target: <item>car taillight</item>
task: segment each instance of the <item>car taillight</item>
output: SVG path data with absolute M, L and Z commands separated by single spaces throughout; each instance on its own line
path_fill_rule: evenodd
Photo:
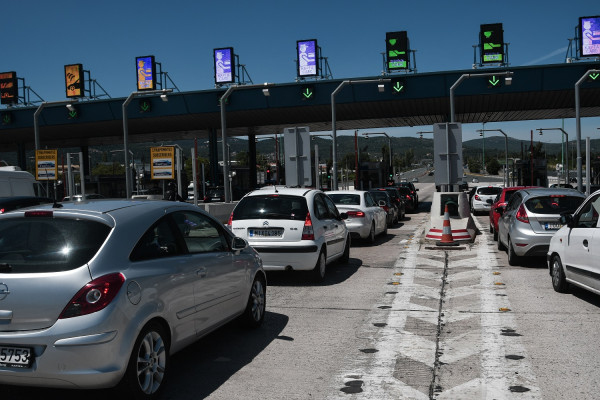
M 233 215 L 233 211 L 230 215 L 227 225 L 231 230 L 232 227 Z
M 385 210 L 387 213 L 389 211 L 389 207 L 387 206 L 382 206 L 383 210 Z
M 481 201 L 481 199 L 479 195 L 475 195 L 475 199 L 479 201 Z
M 524 223 L 529 223 L 529 221 L 525 208 L 523 204 L 520 206 L 515 217 L 518 221 L 520 221 Z
M 4 213 L 5 212 L 5 208 L 0 208 L 0 214 Z
M 24 214 L 25 217 L 53 217 L 53 211 L 26 211 Z
M 124 275 L 120 273 L 115 273 L 100 277 L 90 282 L 77 292 L 60 314 L 59 319 L 65 319 L 90 314 L 104 309 L 115 297 L 124 283 L 125 279 Z
M 307 213 L 303 229 L 302 234 L 301 240 L 314 240 L 315 238 L 312 223 L 309 212 L 307 212 Z
M 365 217 L 365 213 L 361 211 L 348 211 L 347 214 L 350 217 L 357 218 L 361 218 Z

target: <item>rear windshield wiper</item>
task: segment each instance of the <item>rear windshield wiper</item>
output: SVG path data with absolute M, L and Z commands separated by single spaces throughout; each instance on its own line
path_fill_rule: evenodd
M 10 264 L 6 263 L 0 263 L 0 273 L 3 273 L 12 272 L 13 267 Z

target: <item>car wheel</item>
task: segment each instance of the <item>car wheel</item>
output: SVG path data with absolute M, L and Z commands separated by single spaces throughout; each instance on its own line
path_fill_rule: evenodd
M 346 264 L 349 262 L 350 254 L 351 239 L 350 235 L 348 235 L 346 241 L 346 243 L 343 254 L 340 258 L 339 261 L 341 263 Z
M 163 327 L 159 324 L 155 322 L 151 322 L 142 330 L 136 341 L 124 376 L 121 382 L 120 386 L 131 394 L 134 399 L 155 399 L 164 384 L 170 359 L 169 354 L 169 346 L 167 340 L 167 336 Z
M 519 260 L 521 258 L 515 254 L 513 246 L 510 237 L 508 238 L 507 249 L 508 261 L 509 265 L 514 266 L 519 264 Z
M 507 249 L 506 248 L 502 242 L 498 234 L 497 247 L 497 248 L 499 251 L 503 251 Z
M 373 244 L 375 241 L 375 226 L 374 222 L 372 222 L 371 227 L 369 234 L 369 235 L 367 238 L 367 240 L 369 244 Z
M 559 256 L 553 256 L 551 266 L 552 281 L 553 287 L 556 292 L 563 293 L 568 293 L 569 284 L 566 280 L 562 264 Z
M 266 304 L 266 286 L 264 278 L 257 276 L 253 282 L 245 311 L 243 315 L 243 324 L 251 328 L 257 328 L 263 323 Z
M 316 282 L 320 282 L 324 279 L 326 270 L 326 258 L 325 251 L 321 250 L 315 266 L 312 272 L 313 274 L 313 280 Z

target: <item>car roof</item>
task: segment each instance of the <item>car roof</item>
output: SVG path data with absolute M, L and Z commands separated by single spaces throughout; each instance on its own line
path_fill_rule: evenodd
M 291 188 L 283 186 L 266 186 L 248 193 L 245 197 L 269 194 L 289 195 L 300 196 L 305 196 L 310 193 L 321 192 L 320 190 L 308 188 Z
M 539 188 L 521 189 L 522 192 L 525 192 L 527 197 L 538 196 L 550 195 L 554 194 L 563 195 L 569 195 L 579 197 L 586 197 L 586 195 L 582 193 L 575 189 L 563 188 L 557 187 L 555 188 Z
M 328 191 L 327 194 L 358 194 L 358 195 L 366 193 L 368 191 L 360 190 L 339 190 L 335 191 Z

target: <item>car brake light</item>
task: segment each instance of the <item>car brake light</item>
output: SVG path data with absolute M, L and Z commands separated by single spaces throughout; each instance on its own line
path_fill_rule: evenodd
M 479 195 L 475 195 L 475 199 L 479 201 L 481 201 L 481 199 Z
M 103 276 L 90 282 L 77 292 L 60 314 L 59 319 L 65 319 L 90 314 L 104 309 L 117 295 L 125 280 L 124 274 L 119 273 L 114 273 Z
M 365 213 L 361 211 L 348 211 L 347 214 L 350 217 L 357 218 L 361 218 L 365 217 Z
M 518 210 L 515 217 L 518 221 L 520 221 L 524 223 L 529 223 L 529 220 L 523 204 L 522 203 Z
M 5 211 L 5 209 L 3 208 L 0 209 L 0 214 L 4 213 Z
M 230 229 L 232 228 L 233 215 L 233 211 L 230 215 L 229 219 L 227 224 Z
M 387 213 L 389 211 L 389 207 L 387 206 L 382 206 L 383 210 L 385 210 Z
M 53 217 L 53 211 L 26 211 L 24 214 L 25 217 Z
M 314 240 L 315 238 L 312 223 L 309 212 L 307 212 L 307 213 L 303 229 L 302 234 L 301 240 Z

